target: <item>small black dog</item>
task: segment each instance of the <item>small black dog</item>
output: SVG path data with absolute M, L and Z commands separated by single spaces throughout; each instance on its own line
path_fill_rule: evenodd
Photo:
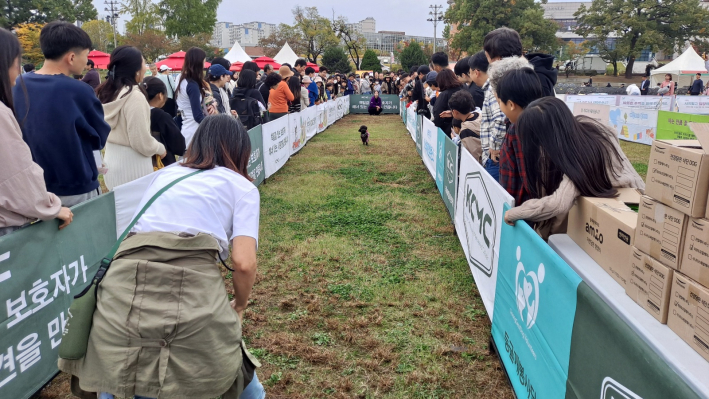
M 369 139 L 369 135 L 367 126 L 363 125 L 359 128 L 360 135 L 363 145 L 367 145 L 368 147 Z

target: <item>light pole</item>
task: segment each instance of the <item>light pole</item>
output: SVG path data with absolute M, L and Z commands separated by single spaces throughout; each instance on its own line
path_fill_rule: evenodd
M 105 19 L 112 25 L 113 30 L 114 46 L 114 50 L 117 46 L 116 33 L 116 20 L 118 17 L 118 9 L 117 7 L 119 3 L 114 0 L 107 0 L 103 3 L 106 5 L 105 11 L 110 12 L 109 16 Z
M 429 7 L 432 11 L 428 12 L 431 17 L 426 20 L 430 22 L 433 22 L 434 30 L 433 52 L 436 53 L 437 35 L 437 23 L 443 21 L 443 11 L 441 11 L 443 7 L 438 5 L 430 5 Z

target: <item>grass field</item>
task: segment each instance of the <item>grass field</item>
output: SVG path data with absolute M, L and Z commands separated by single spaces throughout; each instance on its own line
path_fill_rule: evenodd
M 490 324 L 449 217 L 432 178 L 428 175 L 399 116 L 377 117 L 349 115 L 312 140 L 261 188 L 261 224 L 258 256 L 259 270 L 250 305 L 245 314 L 244 336 L 250 349 L 262 360 L 263 368 L 258 371 L 269 398 L 508 398 L 514 397 L 497 358 L 489 353 L 488 342 Z M 650 146 L 622 142 L 623 149 L 644 178 Z M 61 375 L 40 394 L 40 398 L 71 398 L 66 377 Z M 370 127 L 371 145 L 362 147 L 357 130 L 362 123 Z

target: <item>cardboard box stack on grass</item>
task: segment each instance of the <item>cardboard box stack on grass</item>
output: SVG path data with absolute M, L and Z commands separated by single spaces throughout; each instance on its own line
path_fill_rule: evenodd
M 661 323 L 665 323 L 709 362 L 709 270 L 709 209 L 707 199 L 709 195 L 709 124 L 691 123 L 691 128 L 699 140 L 658 140 L 653 143 L 648 168 L 645 195 L 638 200 L 638 213 L 628 213 L 626 204 L 633 203 L 626 189 L 618 199 L 579 198 L 569 214 L 568 234 L 579 245 L 626 290 L 627 294 Z M 629 259 L 625 263 L 618 259 Z

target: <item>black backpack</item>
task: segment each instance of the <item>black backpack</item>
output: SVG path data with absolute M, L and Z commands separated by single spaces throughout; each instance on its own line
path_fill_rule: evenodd
M 236 111 L 242 124 L 249 130 L 256 126 L 262 124 L 258 102 L 256 99 L 245 96 L 241 93 L 233 96 L 230 101 L 230 105 L 232 110 Z

